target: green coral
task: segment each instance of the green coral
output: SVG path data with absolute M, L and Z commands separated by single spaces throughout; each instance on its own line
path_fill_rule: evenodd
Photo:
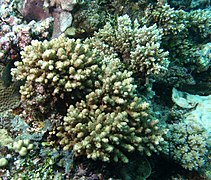
M 163 32 L 165 36 L 170 35 L 176 35 L 181 32 L 185 34 L 187 31 L 188 30 L 186 26 L 187 21 L 188 13 L 182 10 L 174 10 L 174 8 L 172 8 L 166 3 L 161 2 L 163 1 L 158 1 L 158 3 L 148 5 L 144 12 L 144 16 L 140 18 L 141 22 L 146 25 L 155 24 L 153 23 L 157 24 L 158 28 L 162 28 Z
M 18 152 L 20 156 L 24 156 L 28 154 L 29 151 L 33 149 L 33 144 L 29 142 L 31 141 L 29 139 L 26 139 L 22 140 L 14 141 L 12 148 L 17 152 Z
M 0 168 L 4 167 L 8 164 L 8 160 L 5 158 L 0 158 Z
M 5 129 L 0 129 L 0 147 L 3 146 L 7 146 L 11 144 L 12 144 L 13 140 L 8 134 L 8 131 Z
M 128 162 L 127 153 L 137 150 L 150 156 L 152 152 L 157 152 L 161 150 L 161 144 L 163 140 L 162 136 L 163 132 L 159 131 L 157 125 L 159 121 L 151 116 L 149 104 L 145 101 L 136 95 L 136 87 L 133 83 L 133 79 L 131 77 L 131 72 L 125 70 L 121 71 L 120 62 L 114 61 L 102 66 L 102 74 L 99 75 L 95 83 L 95 90 L 86 95 L 86 99 L 76 103 L 76 105 L 72 105 L 69 107 L 67 115 L 65 116 L 63 125 L 57 128 L 58 132 L 56 136 L 62 139 L 58 142 L 64 147 L 64 150 L 73 149 L 75 156 L 84 155 L 88 158 L 94 159 L 100 159 L 103 161 L 119 161 Z
M 167 140 L 169 143 L 169 148 L 168 153 L 172 159 L 173 158 L 176 161 L 180 163 L 184 168 L 191 170 L 197 170 L 204 165 L 207 159 L 206 158 L 208 151 L 208 146 L 207 142 L 208 136 L 206 132 L 200 124 L 194 123 L 188 122 L 190 123 L 182 123 L 169 125 L 169 131 L 167 134 Z
M 128 69 L 136 73 L 141 77 L 138 78 L 143 78 L 151 74 L 160 74 L 166 71 L 169 63 L 167 56 L 168 56 L 168 52 L 165 51 L 161 48 L 162 30 L 158 29 L 155 24 L 149 27 L 145 26 L 141 27 L 138 20 L 132 21 L 128 15 L 124 15 L 117 18 L 116 24 L 114 26 L 111 22 L 107 22 L 104 28 L 95 33 L 95 38 L 98 38 L 99 40 L 113 48 L 118 55 L 122 58 Z
M 159 29 L 162 29 L 164 34 L 162 43 L 162 47 L 166 50 L 169 51 L 172 61 L 177 60 L 177 63 L 180 64 L 195 63 L 194 59 L 197 58 L 196 55 L 202 43 L 206 42 L 210 35 L 211 24 L 210 11 L 208 10 L 196 10 L 188 12 L 181 10 L 176 10 L 170 7 L 167 3 L 163 3 L 162 1 L 158 1 L 158 3 L 148 5 L 144 12 L 144 16 L 140 18 L 140 22 L 145 25 L 150 25 L 155 23 Z M 198 67 L 198 64 L 194 65 Z
M 202 40 L 200 39 L 206 40 L 206 38 L 209 38 L 211 34 L 211 15 L 210 10 L 203 9 L 199 9 L 199 10 L 190 11 L 190 13 L 188 15 L 188 21 L 187 25 L 190 30 L 191 33 L 198 36 L 197 39 Z

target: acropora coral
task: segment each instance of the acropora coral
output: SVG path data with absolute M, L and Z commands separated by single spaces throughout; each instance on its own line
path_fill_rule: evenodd
M 71 101 L 75 102 L 78 98 L 84 96 L 86 93 L 91 91 L 94 84 L 94 80 L 100 70 L 99 65 L 99 57 L 97 57 L 96 53 L 89 48 L 89 45 L 84 44 L 79 40 L 70 39 L 60 36 L 59 38 L 48 41 L 41 42 L 37 41 L 32 41 L 31 45 L 26 47 L 21 53 L 22 61 L 16 61 L 14 65 L 17 67 L 12 69 L 12 74 L 15 80 L 25 81 L 24 85 L 20 87 L 22 105 L 27 109 L 31 109 L 36 110 L 36 113 L 46 115 L 50 111 L 54 110 L 59 101 L 62 101 L 62 99 L 67 98 Z M 62 106 L 67 106 L 68 104 Z
M 167 159 L 190 171 L 198 171 L 209 165 L 210 156 L 209 125 L 204 126 L 208 121 L 210 107 L 200 102 L 186 102 L 187 93 L 182 93 L 181 97 L 177 96 L 180 102 L 191 107 L 185 108 L 176 103 L 174 95 L 175 87 L 181 90 L 198 92 L 198 85 L 203 81 L 206 85 L 201 89 L 202 93 L 209 93 L 210 81 L 210 33 L 211 26 L 210 9 L 200 9 L 192 10 L 194 1 L 188 2 L 188 8 L 179 7 L 184 3 L 164 0 L 124 1 L 69 1 L 63 0 L 25 1 L 19 13 L 20 2 L 14 1 L 0 1 L 1 6 L 0 11 L 1 15 L 0 22 L 1 27 L 0 40 L 0 62 L 4 69 L 4 77 L 10 70 L 14 83 L 0 80 L 0 111 L 11 109 L 19 115 L 14 117 L 1 118 L 0 124 L 2 129 L 6 129 L 12 138 L 11 149 L 2 145 L 0 149 L 3 153 L 0 158 L 3 177 L 14 176 L 14 178 L 35 178 L 39 177 L 52 179 L 57 172 L 59 178 L 64 177 L 72 179 L 72 158 L 84 161 L 117 164 L 127 166 L 125 163 L 131 163 L 125 169 L 129 171 L 118 176 L 135 177 L 143 177 L 129 172 L 132 167 L 136 167 L 137 171 L 143 172 L 130 161 L 136 156 L 144 158 L 148 172 L 142 176 L 147 177 L 157 168 L 149 165 L 154 163 L 154 158 L 161 153 L 160 158 Z M 86 173 L 86 169 L 81 168 L 83 178 Z M 20 101 L 17 91 L 19 87 Z M 199 110 L 205 114 L 200 116 Z M 206 114 L 202 109 L 205 105 Z M 6 169 L 11 165 L 11 169 Z
M 102 159 L 103 161 L 116 160 L 127 162 L 128 160 L 124 152 L 138 150 L 151 156 L 151 151 L 157 152 L 161 150 L 160 142 L 163 142 L 162 132 L 155 132 L 159 129 L 156 125 L 159 121 L 152 117 L 149 109 L 149 104 L 136 95 L 136 85 L 133 84 L 132 72 L 126 70 L 118 58 L 112 58 L 108 61 L 100 57 L 97 49 L 91 49 L 88 44 L 84 44 L 79 40 L 70 39 L 60 36 L 59 38 L 44 42 L 32 41 L 32 45 L 25 48 L 21 53 L 22 57 L 22 61 L 15 61 L 16 68 L 11 69 L 14 80 L 22 80 L 26 82 L 20 89 L 22 104 L 27 113 L 39 113 L 46 116 L 54 110 L 56 106 L 64 97 L 66 100 L 66 108 L 68 108 L 67 116 L 64 117 L 64 122 L 61 122 L 62 126 L 56 128 L 57 132 L 56 136 L 62 139 L 58 142 L 66 150 L 74 150 L 76 156 L 83 155 L 93 159 Z
M 172 158 L 179 163 L 185 168 L 191 170 L 195 169 L 196 170 L 204 165 L 207 160 L 208 150 L 208 145 L 207 141 L 208 139 L 208 135 L 206 131 L 199 123 L 193 123 L 189 122 L 189 123 L 177 123 L 170 125 L 169 126 L 169 131 L 167 135 L 167 140 L 169 143 L 169 147 L 168 152 L 171 158 Z
M 150 74 L 160 74 L 166 71 L 168 67 L 169 62 L 168 57 L 168 52 L 166 52 L 161 48 L 162 30 L 157 28 L 155 24 L 149 27 L 145 26 L 141 27 L 137 19 L 133 23 L 128 15 L 125 15 L 117 18 L 117 23 L 113 26 L 109 21 L 104 27 L 104 28 L 95 33 L 95 37 L 98 38 L 103 42 L 111 47 L 113 47 L 115 51 L 119 54 L 130 71 L 131 70 L 142 78 L 142 75 L 147 76 Z
M 67 115 L 64 118 L 64 123 L 58 129 L 57 137 L 62 138 L 59 142 L 65 149 L 73 149 L 75 156 L 84 155 L 93 159 L 100 159 L 104 161 L 109 161 L 114 160 L 115 162 L 119 161 L 128 162 L 127 153 L 137 150 L 150 156 L 152 152 L 162 151 L 161 144 L 163 140 L 162 136 L 163 132 L 159 131 L 157 125 L 159 120 L 153 118 L 151 114 L 149 104 L 137 96 L 136 91 L 136 87 L 133 83 L 133 79 L 131 77 L 131 73 L 125 70 L 121 72 L 121 64 L 118 62 L 110 62 L 102 66 L 102 74 L 99 75 L 95 82 L 95 89 L 86 96 L 85 100 L 82 100 L 74 105 L 70 105 Z

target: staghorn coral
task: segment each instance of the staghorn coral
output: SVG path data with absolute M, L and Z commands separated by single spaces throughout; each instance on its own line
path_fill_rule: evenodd
M 140 76 L 139 78 L 143 78 L 151 74 L 160 74 L 166 71 L 169 62 L 167 57 L 169 53 L 162 50 L 160 46 L 162 37 L 162 30 L 159 30 L 156 25 L 151 26 L 147 27 L 147 26 L 140 27 L 139 21 L 135 20 L 133 24 L 128 14 L 117 18 L 117 23 L 113 26 L 109 21 L 104 27 L 104 28 L 95 33 L 95 37 L 99 39 L 106 44 L 112 47 L 118 55 L 122 58 L 124 63 L 129 67 L 127 68 Z
M 137 150 L 150 156 L 152 152 L 157 152 L 161 150 L 161 145 L 163 140 L 162 136 L 163 132 L 159 130 L 157 124 L 159 121 L 152 117 L 148 103 L 136 95 L 136 85 L 133 85 L 133 80 L 131 77 L 131 72 L 126 70 L 122 71 L 121 63 L 118 61 L 111 61 L 102 65 L 102 74 L 98 75 L 98 79 L 95 82 L 95 89 L 87 95 L 85 99 L 78 102 L 74 105 L 70 105 L 67 114 L 64 118 L 64 122 L 61 126 L 57 128 L 58 133 L 55 135 L 60 139 L 59 143 L 63 148 L 64 150 L 73 149 L 75 156 L 80 156 L 82 155 L 95 160 L 99 159 L 103 161 L 121 161 L 125 163 L 129 161 L 127 153 Z
M 205 164 L 208 151 L 208 146 L 207 142 L 208 137 L 206 132 L 202 126 L 198 123 L 193 123 L 189 122 L 185 123 L 181 122 L 183 123 L 177 123 L 169 125 L 169 132 L 168 132 L 166 137 L 169 144 L 168 154 L 169 154 L 171 158 L 178 162 L 180 164 L 186 169 L 193 170 L 197 170 Z
M 41 113 L 45 115 L 50 111 L 54 109 L 59 102 L 68 97 L 70 101 L 74 101 L 88 92 L 92 91 L 92 87 L 96 76 L 100 70 L 98 65 L 99 59 L 94 50 L 92 52 L 88 45 L 84 45 L 79 39 L 77 40 L 65 38 L 64 36 L 60 36 L 59 38 L 48 41 L 41 42 L 37 41 L 32 41 L 30 46 L 27 46 L 21 53 L 22 61 L 15 62 L 16 68 L 13 68 L 11 73 L 14 78 L 12 79 L 25 81 L 24 85 L 20 87 L 22 105 L 31 112 L 36 110 L 36 113 Z M 60 105 L 65 108 L 65 104 Z M 64 102 L 68 104 L 68 101 Z

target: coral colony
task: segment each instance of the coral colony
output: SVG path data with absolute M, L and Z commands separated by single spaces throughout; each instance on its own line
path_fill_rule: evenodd
M 120 0 L 114 1 L 106 0 L 56 0 L 52 1 L 46 0 L 1 0 L 0 17 L 0 177 L 4 179 L 41 179 L 86 179 L 91 180 L 114 179 L 211 179 L 211 144 L 210 140 L 211 134 L 211 68 L 211 20 L 210 1 L 180 1 L 148 0 L 144 1 Z

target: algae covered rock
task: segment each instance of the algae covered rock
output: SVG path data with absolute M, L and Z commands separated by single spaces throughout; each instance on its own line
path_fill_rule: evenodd
M 185 120 L 184 121 L 188 123 L 195 123 L 200 124 L 211 136 L 211 125 L 210 121 L 211 117 L 211 95 L 205 96 L 203 96 L 195 95 L 173 89 L 172 99 L 177 105 L 183 108 L 190 109 L 190 111 L 183 116 L 185 116 Z

